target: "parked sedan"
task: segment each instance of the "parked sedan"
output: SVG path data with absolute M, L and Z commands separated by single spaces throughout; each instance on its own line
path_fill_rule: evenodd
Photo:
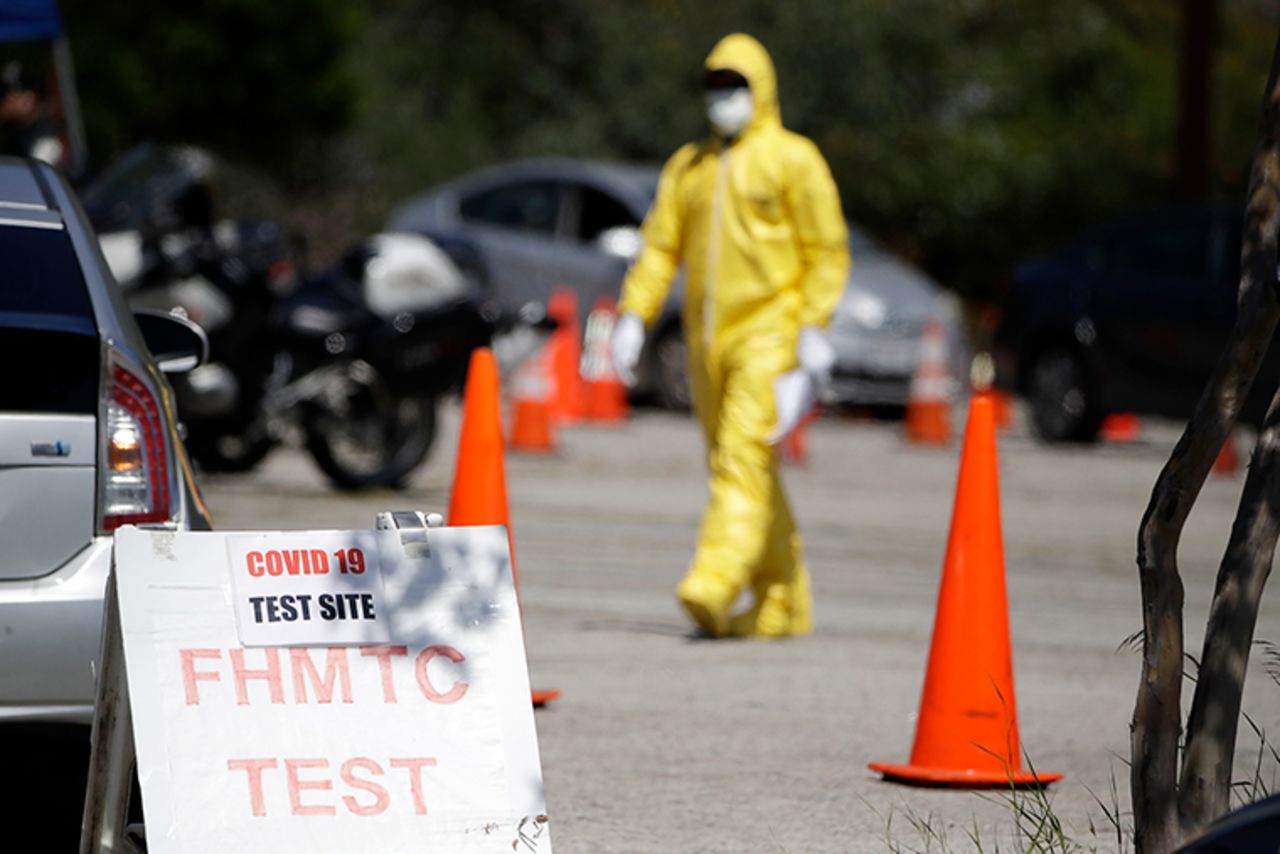
M 530 300 L 544 302 L 558 285 L 570 285 L 578 294 L 580 305 L 587 309 L 599 296 L 617 297 L 627 268 L 642 246 L 639 227 L 655 196 L 659 173 L 657 167 L 610 164 L 571 159 L 541 159 L 496 166 L 459 178 L 406 202 L 393 213 L 386 230 L 418 232 L 429 237 L 508 308 L 516 309 Z M 828 333 L 839 356 L 831 391 L 833 402 L 894 406 L 905 403 L 926 319 L 941 320 L 956 353 L 961 348 L 957 310 L 933 282 L 853 229 L 851 243 L 855 269 Z M 679 409 L 690 404 L 679 316 L 681 286 L 678 281 L 660 318 L 650 334 L 640 365 L 640 390 L 652 392 L 662 404 Z
M 210 523 L 182 446 L 169 387 L 161 371 L 191 369 L 203 358 L 204 338 L 196 326 L 158 313 L 135 318 L 128 312 L 78 202 L 57 171 L 39 162 L 0 158 L 0 359 L 9 366 L 0 403 L 0 624 L 5 628 L 0 650 L 0 719 L 88 720 L 92 712 L 94 687 L 92 663 L 98 652 L 105 583 L 111 563 L 111 531 L 125 524 L 178 528 L 208 528 Z
M 1188 418 L 1222 350 L 1235 317 L 1242 225 L 1240 211 L 1200 207 L 1179 207 L 1131 216 L 1094 229 L 1061 250 L 1019 266 L 1006 298 L 995 342 L 999 381 L 1028 397 L 1034 428 L 1046 441 L 1084 441 L 1094 438 L 1105 415 L 1118 411 Z M 1266 361 L 1242 414 L 1256 423 L 1280 374 L 1280 363 L 1274 356 Z

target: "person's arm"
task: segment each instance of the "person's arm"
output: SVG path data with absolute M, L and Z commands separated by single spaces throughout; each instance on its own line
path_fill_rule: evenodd
M 848 236 L 837 189 L 826 161 L 813 143 L 806 139 L 797 154 L 787 193 L 801 251 L 804 272 L 800 287 L 803 300 L 800 317 L 801 326 L 823 328 L 828 324 L 843 291 L 851 263 L 848 250 Z
M 656 319 L 662 307 L 681 260 L 683 233 L 683 213 L 678 197 L 678 186 L 692 154 L 692 146 L 687 145 L 675 153 L 663 168 L 654 202 L 645 219 L 642 229 L 644 247 L 624 280 L 619 308 L 619 314 L 636 314 L 647 327 Z

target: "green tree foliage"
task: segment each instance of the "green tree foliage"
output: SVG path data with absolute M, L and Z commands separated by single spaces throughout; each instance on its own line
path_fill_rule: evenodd
M 718 37 L 735 29 L 753 33 L 771 50 L 778 66 L 784 121 L 816 140 L 832 164 L 849 215 L 964 293 L 989 297 L 1012 262 L 1112 213 L 1161 204 L 1168 199 L 1176 139 L 1180 30 L 1179 5 L 1162 0 L 1079 0 L 1068 4 L 1027 0 L 787 0 L 729 0 L 714 4 L 688 0 L 631 0 L 599 4 L 585 0 L 383 0 L 357 48 L 364 98 L 355 136 L 374 190 L 370 206 L 473 167 L 513 157 L 552 154 L 660 161 L 684 140 L 705 132 L 697 83 L 702 59 Z M 1243 190 L 1257 97 L 1268 63 L 1276 4 L 1228 0 L 1221 5 L 1216 55 L 1213 174 L 1216 194 L 1235 200 Z
M 104 4 L 69 0 L 64 9 L 79 67 L 91 146 L 101 155 L 144 137 L 197 142 L 270 168 L 294 188 L 327 193 L 323 217 L 355 231 L 377 228 L 398 201 L 439 181 L 483 165 L 521 156 L 549 154 L 660 162 L 683 141 L 706 132 L 698 84 L 702 59 L 720 35 L 748 31 L 766 43 L 778 65 L 784 122 L 816 140 L 832 164 L 849 216 L 961 292 L 990 297 L 1012 263 L 1114 213 L 1161 204 L 1170 198 L 1177 137 L 1181 4 L 1162 0 L 786 0 L 365 0 L 196 0 L 176 5 L 147 0 Z M 1212 181 L 1216 197 L 1239 201 L 1252 148 L 1256 112 L 1277 19 L 1278 0 L 1220 0 L 1215 45 Z
M 349 45 L 360 31 L 361 18 L 345 0 L 129 0 L 122 2 L 63 0 L 62 14 L 73 49 L 90 147 L 100 162 L 143 139 L 201 143 L 225 154 L 275 169 L 289 163 L 316 140 L 347 126 L 354 111 L 355 93 L 345 59 Z

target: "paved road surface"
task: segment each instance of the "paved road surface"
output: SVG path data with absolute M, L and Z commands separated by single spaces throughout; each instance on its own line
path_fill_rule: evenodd
M 954 489 L 958 451 L 907 447 L 892 424 L 826 419 L 811 429 L 813 459 L 785 475 L 806 540 L 817 600 L 815 635 L 788 642 L 711 642 L 692 639 L 670 593 L 690 557 L 705 491 L 699 436 L 687 418 L 645 412 L 624 427 L 566 430 L 554 458 L 508 457 L 508 475 L 533 684 L 562 689 L 565 696 L 536 717 L 557 852 L 731 851 L 887 851 L 886 831 L 909 851 L 926 847 L 910 819 L 927 821 L 957 852 L 975 849 L 967 834 L 976 827 L 985 849 L 1012 841 L 1014 815 L 1004 798 L 967 792 L 911 789 L 882 782 L 864 767 L 869 760 L 905 761 L 910 751 Z M 1045 450 L 1016 430 L 1000 442 L 1005 542 L 1018 704 L 1024 746 L 1038 768 L 1068 775 L 1051 791 L 1055 810 L 1077 842 L 1115 851 L 1114 835 L 1092 793 L 1109 803 L 1113 780 L 1127 811 L 1127 738 L 1138 667 L 1138 654 L 1116 649 L 1140 624 L 1134 553 L 1135 530 L 1155 476 L 1177 432 L 1165 424 L 1136 445 Z M 451 475 L 456 413 L 451 413 L 432 459 L 404 493 L 335 494 L 301 453 L 282 451 L 251 477 L 206 478 L 208 498 L 219 528 L 368 527 L 383 508 L 445 509 Z M 1181 550 L 1187 585 L 1189 652 L 1198 653 L 1213 578 L 1243 478 L 1212 480 L 1191 519 Z M 1280 692 L 1255 658 L 1245 705 L 1270 732 L 1280 724 Z M 1280 609 L 1273 604 L 1262 615 L 1256 636 L 1280 642 Z M 1243 755 L 1256 754 L 1257 738 L 1241 734 Z

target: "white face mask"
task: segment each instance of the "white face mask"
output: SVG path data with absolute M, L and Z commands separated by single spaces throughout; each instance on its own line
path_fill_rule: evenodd
M 741 88 L 712 90 L 705 94 L 708 118 L 713 128 L 720 134 L 727 137 L 734 137 L 747 126 L 753 116 L 754 106 L 749 88 Z

